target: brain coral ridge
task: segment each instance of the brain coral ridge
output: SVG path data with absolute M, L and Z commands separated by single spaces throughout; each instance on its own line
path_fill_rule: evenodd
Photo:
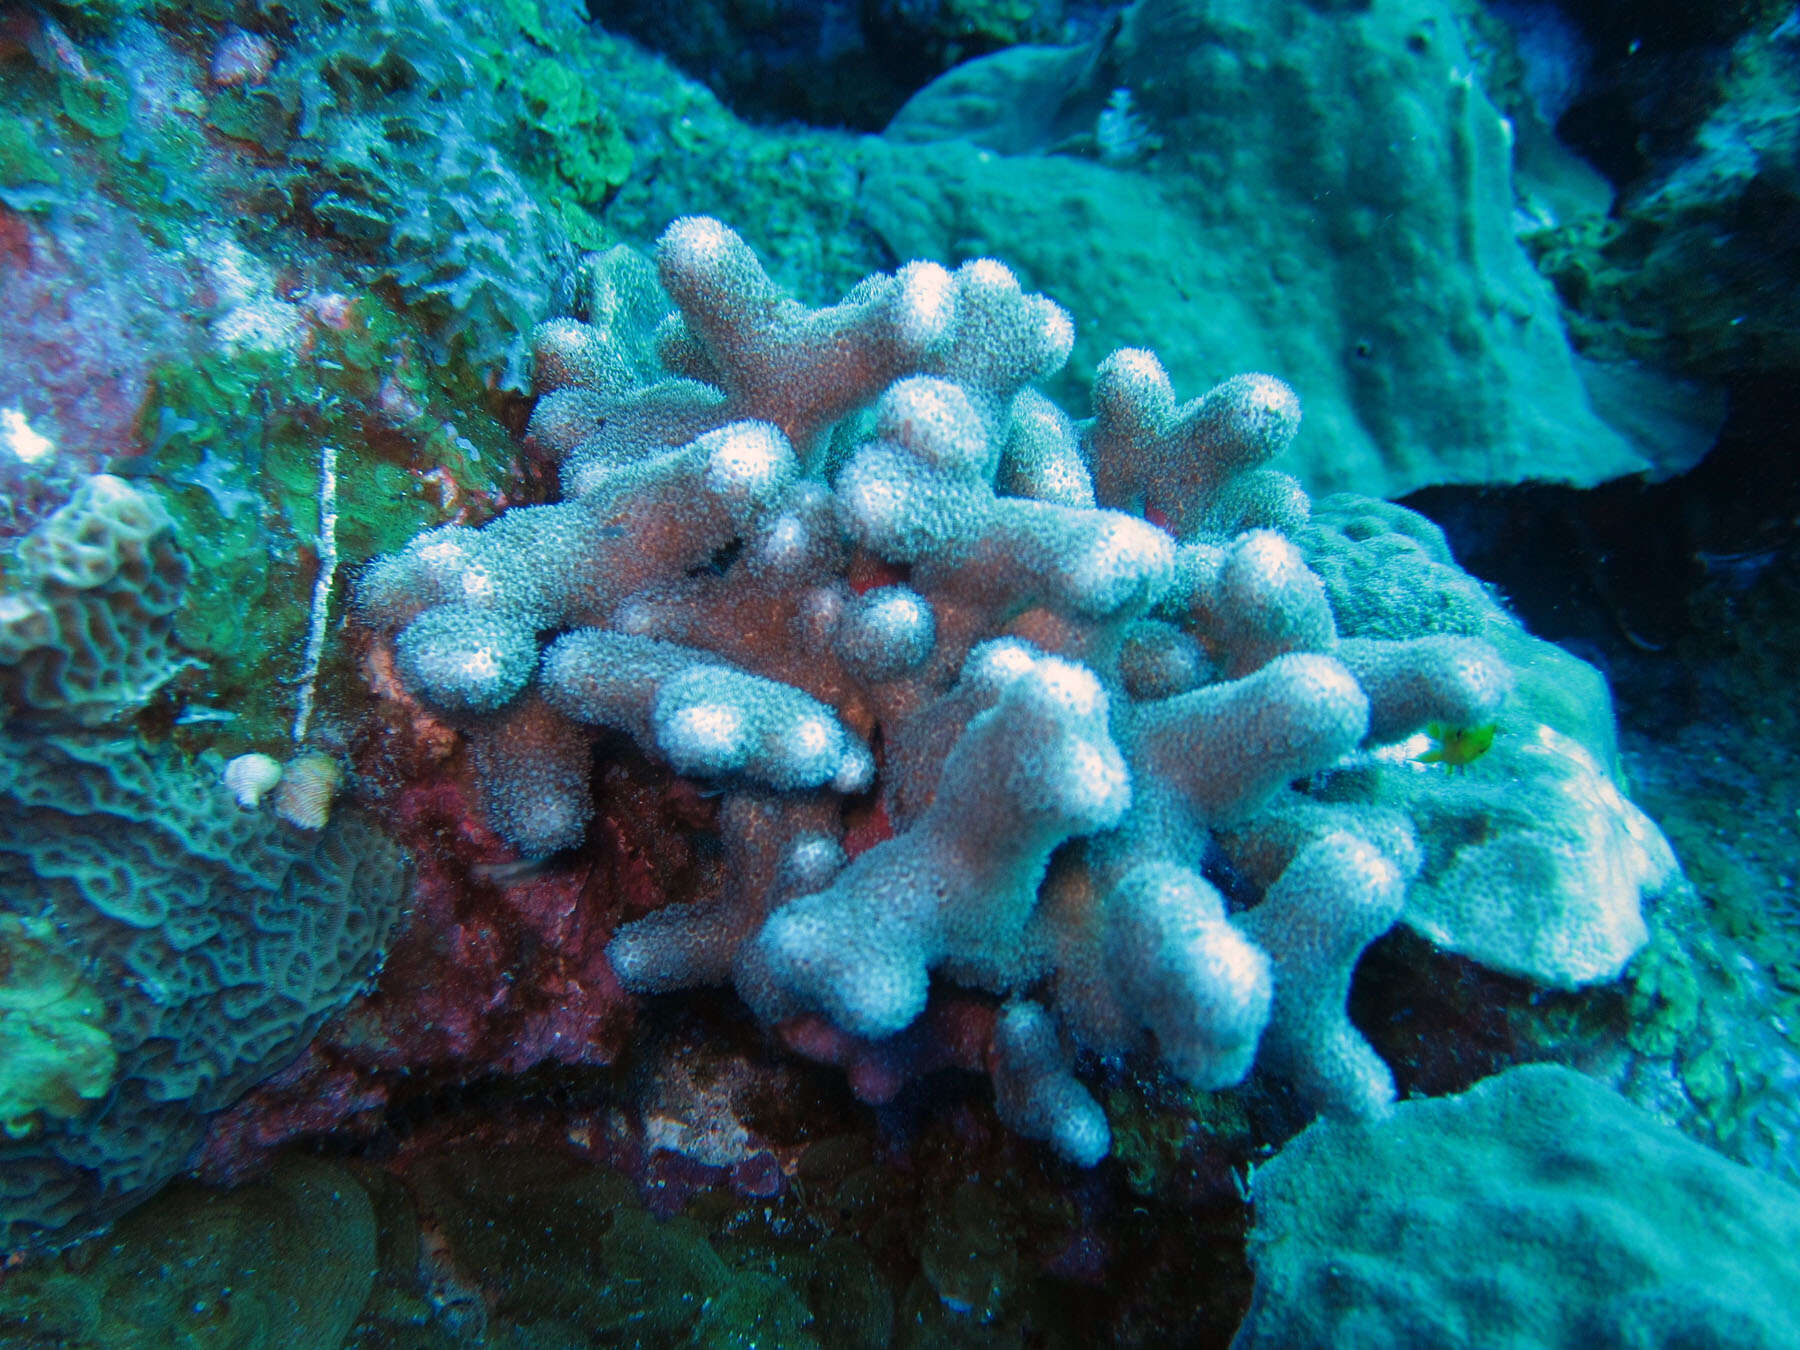
M 989 1060 L 1003 1117 L 1083 1165 L 1108 1151 L 1108 1123 L 1073 1066 L 1152 1048 L 1173 1075 L 1208 1089 L 1236 1083 L 1259 1061 L 1328 1112 L 1380 1112 L 1395 1092 L 1389 1071 L 1345 1015 L 1346 988 L 1360 951 L 1397 920 L 1422 853 L 1407 814 L 1368 800 L 1325 801 L 1295 788 L 1437 722 L 1466 727 L 1494 719 L 1513 677 L 1476 620 L 1447 622 L 1469 579 L 1445 561 L 1420 563 L 1405 586 L 1352 585 L 1358 538 L 1307 529 L 1308 497 L 1271 463 L 1299 429 L 1299 399 L 1278 378 L 1246 373 L 1183 405 L 1150 351 L 1118 351 L 1099 368 L 1092 418 L 1077 424 L 1034 388 L 1069 357 L 1072 320 L 998 262 L 910 263 L 817 310 L 782 295 L 743 240 L 714 219 L 682 218 L 667 228 L 652 263 L 623 247 L 586 260 L 578 313 L 536 333 L 537 402 L 527 442 L 559 465 L 562 500 L 424 534 L 359 578 L 360 615 L 389 639 L 406 689 L 466 734 L 490 819 L 525 855 L 547 855 L 583 838 L 593 742 L 605 728 L 720 791 L 727 878 L 720 891 L 624 925 L 609 952 L 624 986 L 641 993 L 730 980 L 764 1020 L 823 1019 L 851 1038 L 889 1038 L 919 1018 L 935 974 L 1003 999 Z M 893 833 L 848 858 L 843 810 L 875 801 Z
M 174 523 L 157 495 L 111 475 L 97 474 L 85 478 L 68 501 L 19 542 L 15 551 L 15 585 L 0 592 L 0 703 L 26 720 L 100 723 L 140 703 L 189 663 L 172 641 L 174 618 L 185 594 L 191 567 L 176 541 Z

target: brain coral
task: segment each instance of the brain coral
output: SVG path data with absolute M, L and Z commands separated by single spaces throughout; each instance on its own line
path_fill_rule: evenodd
M 49 734 L 29 741 L 0 732 L 0 1042 L 7 1051 L 6 1138 L 0 1141 L 0 1249 L 67 1240 L 143 1198 L 184 1166 L 204 1127 L 204 1119 L 299 1053 L 320 1025 L 373 975 L 401 910 L 408 876 L 403 854 L 354 811 L 340 809 L 323 831 L 303 831 L 266 812 L 240 809 L 215 770 L 122 740 L 103 742 Z M 61 1078 L 17 1074 L 52 1039 Z
M 187 664 L 172 641 L 172 627 L 189 579 L 190 565 L 174 539 L 174 524 L 155 493 L 103 473 L 86 478 L 69 500 L 16 545 L 18 586 L 0 597 L 0 696 L 11 710 L 95 722 L 140 702 Z
M 1110 1127 L 1073 1066 L 1151 1049 L 1184 1082 L 1221 1088 L 1260 1064 L 1327 1111 L 1379 1113 L 1394 1094 L 1390 1072 L 1346 1017 L 1345 996 L 1358 954 L 1403 914 L 1410 879 L 1437 857 L 1390 794 L 1322 798 L 1317 786 L 1437 721 L 1465 727 L 1494 720 L 1514 679 L 1484 625 L 1510 623 L 1481 595 L 1389 596 L 1346 543 L 1323 576 L 1308 564 L 1306 494 L 1270 464 L 1299 429 L 1300 401 L 1278 378 L 1242 374 L 1184 405 L 1151 352 L 1118 351 L 1099 368 L 1092 419 L 1078 425 L 1032 386 L 1063 366 L 1074 335 L 1069 316 L 992 259 L 870 276 L 835 305 L 811 310 L 778 292 L 745 242 L 715 220 L 688 217 L 668 227 L 652 268 L 623 248 L 589 260 L 582 313 L 538 330 L 532 443 L 559 463 L 564 500 L 422 535 L 359 578 L 360 613 L 390 641 L 406 688 L 466 733 L 492 822 L 527 855 L 578 843 L 590 814 L 590 747 L 604 728 L 720 791 L 719 829 L 729 863 L 721 891 L 623 926 L 609 951 L 624 986 L 643 992 L 730 981 L 763 1019 L 816 1046 L 820 1028 L 853 1044 L 883 1043 L 918 1020 L 937 977 L 1005 999 L 988 1058 L 1005 1119 L 1083 1165 L 1107 1152 Z

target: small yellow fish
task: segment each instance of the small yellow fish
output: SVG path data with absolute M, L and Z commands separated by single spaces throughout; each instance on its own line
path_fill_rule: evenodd
M 1441 722 L 1431 722 L 1426 730 L 1432 744 L 1430 749 L 1417 757 L 1420 763 L 1443 763 L 1450 771 L 1460 773 L 1491 748 L 1497 731 L 1497 724 L 1491 723 L 1475 727 L 1455 727 Z

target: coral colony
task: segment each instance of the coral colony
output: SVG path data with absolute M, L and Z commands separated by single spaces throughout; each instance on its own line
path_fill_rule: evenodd
M 992 259 L 869 277 L 835 306 L 810 310 L 780 293 L 742 239 L 714 219 L 682 218 L 659 240 L 655 271 L 625 248 L 589 260 L 581 315 L 539 327 L 530 444 L 559 465 L 563 500 L 428 532 L 360 575 L 358 610 L 390 643 L 404 689 L 467 736 L 490 822 L 527 857 L 551 854 L 583 839 L 594 742 L 607 728 L 722 796 L 723 889 L 624 924 L 607 950 L 621 983 L 637 993 L 727 982 L 791 1043 L 850 1066 L 894 1056 L 933 998 L 932 976 L 1000 999 L 987 1062 L 1006 1122 L 1084 1166 L 1109 1152 L 1109 1123 L 1073 1067 L 1150 1045 L 1171 1074 L 1201 1088 L 1236 1084 L 1256 1062 L 1329 1113 L 1378 1114 L 1395 1094 L 1390 1072 L 1345 1015 L 1346 989 L 1360 952 L 1401 917 L 1409 882 L 1434 853 L 1407 814 L 1375 795 L 1324 791 L 1332 772 L 1424 730 L 1493 723 L 1514 680 L 1507 660 L 1456 613 L 1469 579 L 1415 547 L 1392 576 L 1354 563 L 1384 530 L 1322 531 L 1298 482 L 1268 466 L 1300 427 L 1300 401 L 1278 378 L 1241 374 L 1183 405 L 1150 351 L 1119 350 L 1098 369 L 1091 420 L 1075 423 L 1033 387 L 1063 366 L 1073 341 L 1070 316 Z

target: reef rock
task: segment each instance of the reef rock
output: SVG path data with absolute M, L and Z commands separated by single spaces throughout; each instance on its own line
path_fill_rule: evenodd
M 1534 1065 L 1511 1069 L 1454 1098 L 1408 1101 L 1381 1122 L 1317 1121 L 1254 1175 L 1250 1257 L 1257 1274 L 1253 1306 L 1233 1345 L 1237 1349 L 1382 1346 L 1605 1347 L 1698 1345 L 1764 1350 L 1800 1345 L 1791 1315 L 1800 1280 L 1800 1192 L 1708 1151 L 1589 1078 L 1558 1066 Z

